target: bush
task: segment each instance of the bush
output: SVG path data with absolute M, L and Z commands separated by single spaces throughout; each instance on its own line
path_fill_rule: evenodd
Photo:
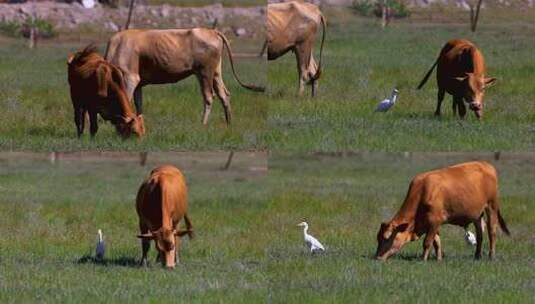
M 0 22 L 0 32 L 8 36 L 13 37 L 24 37 L 28 38 L 30 35 L 30 29 L 33 27 L 37 29 L 37 33 L 38 37 L 43 38 L 51 38 L 56 36 L 57 34 L 52 23 L 44 19 L 27 17 L 23 22 L 10 21 L 6 22 Z
M 371 0 L 354 0 L 352 6 L 353 9 L 358 13 L 363 16 L 372 16 L 375 8 L 375 1 Z
M 381 1 L 373 0 L 354 0 L 352 6 L 355 11 L 361 15 L 366 16 L 371 16 L 382 17 Z M 402 0 L 386 0 L 386 4 L 390 9 L 390 17 L 399 18 L 404 18 L 410 16 L 410 11 Z
M 0 22 L 0 32 L 10 37 L 20 37 L 20 35 L 21 25 L 14 21 L 8 21 L 6 22 Z

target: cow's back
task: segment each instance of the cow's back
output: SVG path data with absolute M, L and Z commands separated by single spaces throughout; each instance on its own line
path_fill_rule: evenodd
M 172 219 L 174 225 L 182 218 L 187 211 L 187 188 L 184 176 L 178 169 L 172 166 L 163 166 L 154 169 L 141 186 L 138 192 L 136 205 L 138 214 L 151 230 L 156 230 L 167 224 L 167 220 Z
M 106 53 L 106 59 L 131 74 L 138 74 L 142 82 L 151 83 L 165 83 L 178 81 L 192 74 L 194 68 L 198 65 L 203 64 L 215 57 L 217 63 L 221 57 L 223 46 L 222 41 L 215 30 L 199 28 L 193 29 L 134 30 L 128 30 L 117 33 L 110 39 Z
M 457 77 L 464 77 L 468 73 L 484 74 L 485 70 L 485 66 L 483 56 L 479 49 L 470 41 L 463 39 L 455 39 L 447 42 L 442 49 L 439 57 L 437 69 L 437 79 L 439 83 L 446 87 L 456 86 L 452 78 Z
M 294 44 L 305 39 L 311 35 L 314 35 L 321 21 L 321 12 L 317 6 L 309 3 L 295 2 L 289 2 L 285 3 L 268 4 L 268 30 L 267 34 L 269 42 L 273 44 Z
M 419 180 L 422 184 L 422 198 L 421 203 L 429 206 L 423 209 L 441 210 L 445 218 L 448 222 L 457 223 L 477 219 L 489 202 L 497 197 L 497 174 L 495 168 L 487 162 L 478 162 L 465 163 L 421 174 L 415 178 Z

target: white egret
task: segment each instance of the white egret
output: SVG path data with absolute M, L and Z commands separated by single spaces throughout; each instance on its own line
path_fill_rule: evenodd
M 315 238 L 307 233 L 308 231 L 308 226 L 307 222 L 301 222 L 296 226 L 300 226 L 304 227 L 304 237 L 305 243 L 308 247 L 310 249 L 311 253 L 321 252 L 325 251 L 325 250 L 322 244 Z
M 465 232 L 465 240 L 468 245 L 475 246 L 477 244 L 476 237 L 471 231 L 467 230 Z
M 104 259 L 105 251 L 105 244 L 102 233 L 101 229 L 98 229 L 98 234 L 96 248 L 96 252 L 95 256 L 97 260 L 102 260 Z
M 396 102 L 399 91 L 396 89 L 394 89 L 390 98 L 388 98 L 380 102 L 377 106 L 375 112 L 387 112 Z

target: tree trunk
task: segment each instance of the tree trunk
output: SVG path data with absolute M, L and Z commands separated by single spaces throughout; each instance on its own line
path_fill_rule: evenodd
M 382 0 L 381 8 L 382 14 L 382 20 L 381 24 L 383 29 L 387 26 L 387 0 Z
M 222 170 L 227 171 L 230 167 L 233 159 L 234 153 L 234 151 L 230 151 L 229 155 L 225 164 L 222 169 Z
M 127 21 L 124 28 L 125 30 L 129 29 L 130 23 L 131 23 L 131 19 L 133 11 L 135 4 L 135 0 L 130 0 L 129 11 Z
M 480 8 L 482 4 L 482 0 L 478 0 L 478 2 L 476 7 L 475 14 L 474 11 L 473 6 L 470 6 L 470 11 L 471 27 L 471 31 L 474 32 L 476 31 L 478 20 L 479 18 Z

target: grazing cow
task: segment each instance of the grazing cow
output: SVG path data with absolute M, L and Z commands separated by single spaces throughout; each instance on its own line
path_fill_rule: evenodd
M 497 223 L 508 236 L 510 234 L 505 222 L 501 215 L 499 207 L 496 169 L 487 162 L 468 162 L 453 166 L 423 173 L 416 176 L 411 183 L 404 202 L 398 212 L 391 221 L 381 224 L 377 237 L 378 245 L 375 257 L 380 260 L 385 260 L 398 251 L 407 242 L 416 240 L 425 234 L 423 245 L 423 260 L 427 260 L 432 245 L 434 246 L 438 260 L 442 260 L 442 252 L 439 234 L 439 227 L 446 223 L 466 227 L 472 222 L 476 228 L 477 243 L 475 258 L 480 260 L 483 235 L 482 225 L 483 211 L 487 216 L 487 223 L 490 246 L 489 257 L 493 259 L 495 252 Z
M 230 94 L 224 84 L 222 76 L 222 55 L 224 46 L 227 50 L 234 77 L 241 86 L 254 91 L 265 91 L 261 87 L 242 83 L 235 72 L 232 52 L 228 41 L 223 34 L 215 30 L 199 28 L 192 29 L 140 30 L 127 30 L 117 33 L 109 40 L 105 57 L 108 61 L 118 66 L 124 71 L 127 90 L 127 94 L 130 98 L 134 97 L 137 113 L 142 114 L 142 87 L 149 84 L 156 84 L 175 83 L 193 74 L 198 77 L 204 101 L 204 111 L 202 123 L 207 124 L 213 100 L 213 91 L 217 94 L 222 103 L 225 113 L 226 123 L 230 124 L 231 114 Z
M 174 268 L 178 260 L 178 252 L 180 237 L 188 233 L 190 240 L 193 236 L 193 230 L 191 222 L 187 214 L 188 203 L 187 202 L 187 189 L 185 179 L 181 172 L 177 168 L 168 165 L 159 167 L 154 169 L 140 187 L 137 196 L 136 207 L 139 220 L 140 234 L 137 236 L 142 239 L 142 256 L 141 265 L 147 265 L 147 254 L 150 247 L 150 241 L 155 240 L 156 247 L 158 251 L 158 258 L 165 267 Z M 177 226 L 183 217 L 187 230 L 177 230 Z
M 111 121 L 120 135 L 126 138 L 133 134 L 139 137 L 144 136 L 145 130 L 143 116 L 135 114 L 126 95 L 121 71 L 118 68 L 107 62 L 96 52 L 96 46 L 90 45 L 83 50 L 69 56 L 68 61 L 68 79 L 70 87 L 71 100 L 74 108 L 74 119 L 77 129 L 78 138 L 83 134 L 86 113 L 89 113 L 91 136 L 95 136 L 98 130 L 97 117 L 99 113 L 103 119 Z
M 317 82 L 321 73 L 321 60 L 326 31 L 325 32 L 326 23 L 325 19 L 316 5 L 294 1 L 285 3 L 268 4 L 267 25 L 267 40 L 268 60 L 274 60 L 290 51 L 294 52 L 296 56 L 299 76 L 299 96 L 303 94 L 305 84 L 310 84 L 312 88 L 312 96 L 315 96 L 317 88 Z M 323 34 L 321 43 L 319 64 L 316 63 L 313 57 L 313 49 L 317 30 L 321 23 L 323 30 Z
M 449 41 L 442 49 L 439 56 L 434 64 L 419 84 L 418 89 L 420 89 L 427 81 L 435 67 L 437 67 L 438 101 L 435 115 L 440 117 L 441 111 L 441 105 L 446 91 L 453 96 L 453 112 L 455 116 L 458 108 L 459 117 L 464 118 L 466 114 L 466 108 L 463 101 L 467 102 L 470 108 L 480 120 L 483 114 L 484 90 L 488 87 L 495 84 L 497 78 L 487 78 L 483 55 L 480 51 L 474 44 L 467 40 L 458 39 Z

